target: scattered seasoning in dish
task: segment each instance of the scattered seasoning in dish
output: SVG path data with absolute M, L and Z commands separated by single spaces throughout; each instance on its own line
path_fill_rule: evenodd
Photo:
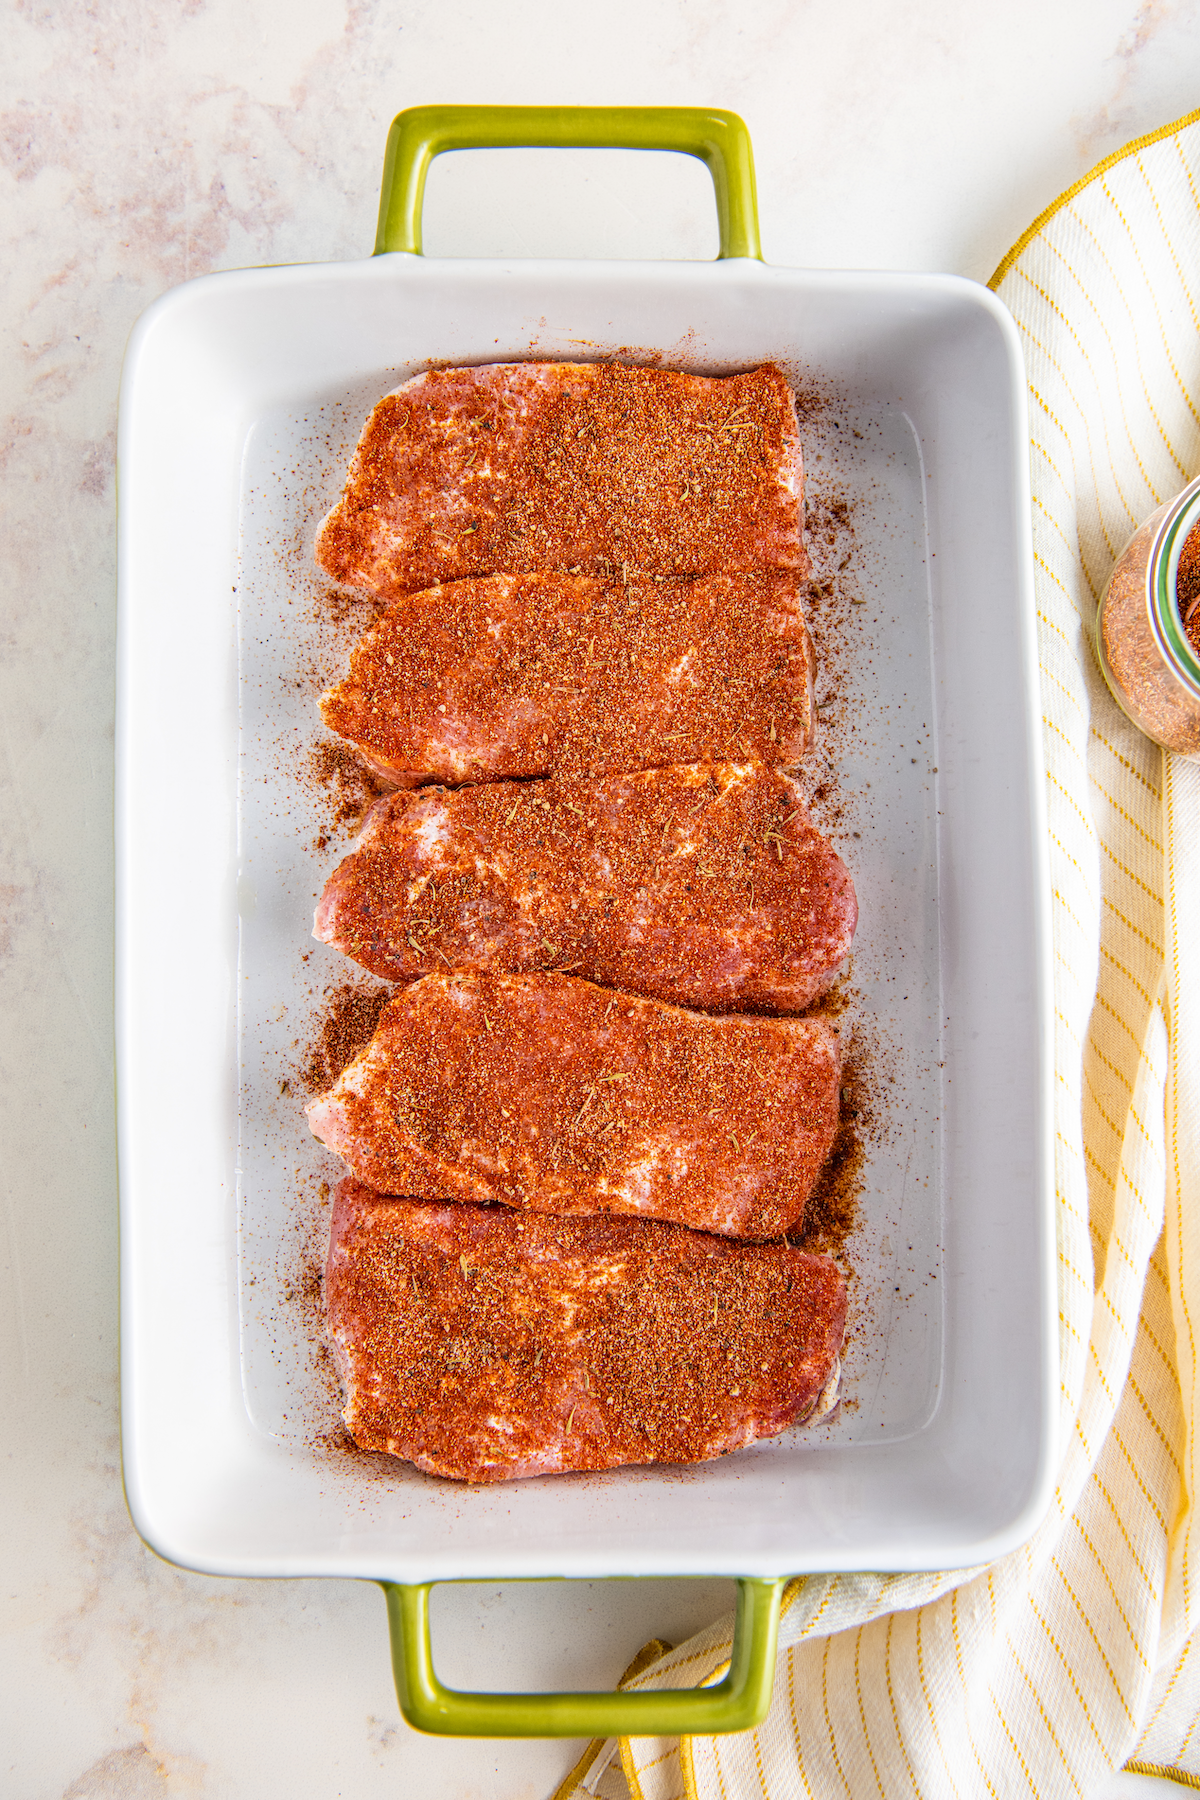
M 872 1122 L 867 1096 L 868 1082 L 861 1057 L 851 1057 L 843 1066 L 841 1077 L 841 1102 L 838 1129 L 830 1156 L 812 1192 L 805 1211 L 802 1231 L 793 1240 L 808 1252 L 826 1254 L 848 1267 L 845 1260 L 848 1241 L 859 1222 L 859 1203 L 865 1182 L 866 1157 L 865 1136 Z
M 316 598 L 314 610 L 320 620 L 336 627 L 348 627 L 352 631 L 360 632 L 368 628 L 380 614 L 380 603 L 376 597 L 361 590 L 335 585 L 325 585 Z
M 383 783 L 345 742 L 324 739 L 313 746 L 308 753 L 307 770 L 311 785 L 326 796 L 331 825 L 340 831 L 357 826 L 370 806 L 385 791 Z M 313 846 L 323 853 L 328 847 L 331 833 L 322 830 Z
M 308 1094 L 322 1093 L 331 1087 L 345 1068 L 371 1040 L 384 1007 L 393 995 L 387 986 L 348 981 L 335 988 L 329 996 L 312 1040 L 305 1050 L 300 1073 L 303 1086 Z

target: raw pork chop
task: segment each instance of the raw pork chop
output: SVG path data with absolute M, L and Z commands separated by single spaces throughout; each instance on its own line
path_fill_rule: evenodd
M 319 529 L 317 559 L 337 579 L 390 599 L 441 582 L 497 572 L 569 571 L 602 575 L 625 566 L 650 576 L 679 576 L 771 566 L 804 571 L 801 448 L 792 393 L 774 365 L 720 380 L 612 364 L 528 364 L 443 369 L 418 376 L 378 403 L 364 430 L 340 501 Z
M 320 709 L 329 728 L 352 744 L 379 775 L 398 786 L 546 775 L 552 771 L 586 774 L 730 757 L 787 765 L 800 759 L 811 733 L 814 660 L 795 575 L 761 572 L 684 582 L 601 582 L 573 576 L 499 576 L 432 589 L 391 606 L 353 651 L 346 679 L 323 696 Z
M 832 846 L 811 824 L 792 778 L 757 764 L 706 763 L 582 781 L 481 784 L 450 791 L 439 788 L 387 795 L 371 808 L 358 849 L 331 875 L 318 906 L 314 935 L 385 978 L 409 982 L 436 968 L 567 969 L 594 982 L 703 1009 L 801 1011 L 827 990 L 851 946 L 858 908 L 850 875 Z
M 733 1450 L 834 1404 L 846 1310 L 845 1281 L 833 1261 L 782 1245 L 733 1246 L 722 1239 L 655 1222 L 517 1216 L 501 1208 L 383 1200 L 351 1179 L 336 1191 L 326 1285 L 330 1329 L 347 1393 L 345 1423 L 361 1448 L 402 1456 L 429 1473 L 475 1482 L 657 1462 L 696 1462 Z
M 384 1007 L 372 1042 L 307 1109 L 311 1128 L 365 1183 L 384 1194 L 505 1204 L 550 1213 L 631 1212 L 737 1236 L 763 1239 L 795 1228 L 834 1139 L 839 1113 L 840 1040 L 825 1018 L 713 1017 L 606 990 L 569 975 L 439 974 L 424 976 Z

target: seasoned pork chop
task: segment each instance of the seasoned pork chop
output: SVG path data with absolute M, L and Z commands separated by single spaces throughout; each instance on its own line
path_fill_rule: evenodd
M 331 576 L 389 599 L 439 583 L 503 571 L 605 574 L 622 569 L 668 578 L 772 566 L 804 572 L 801 448 L 792 393 L 774 365 L 719 380 L 615 364 L 528 364 L 443 369 L 420 375 L 378 403 L 366 425 L 339 502 L 319 529 L 316 558 Z
M 694 1228 L 750 1238 L 770 1237 L 795 1228 L 837 1132 L 841 1046 L 825 1018 L 780 1019 L 735 1015 L 718 1018 L 614 992 L 567 975 L 437 974 L 424 976 L 384 1007 L 372 1042 L 307 1109 L 311 1129 L 368 1185 L 385 1194 L 504 1204 L 554 1214 L 617 1212 L 669 1219 Z
M 811 734 L 814 660 L 795 575 L 760 571 L 687 582 L 603 582 L 572 576 L 503 576 L 455 583 L 409 597 L 392 606 L 355 647 L 346 677 L 321 698 L 322 715 L 330 730 L 352 743 L 374 770 L 396 786 L 537 776 L 558 772 L 582 775 L 728 757 L 786 765 L 799 761 Z
M 498 1207 L 429 1205 L 406 1199 L 384 1200 L 351 1179 L 336 1191 L 326 1283 L 330 1328 L 347 1395 L 345 1422 L 360 1447 L 406 1458 L 428 1473 L 476 1482 L 658 1462 L 695 1462 L 726 1453 L 830 1407 L 836 1391 L 846 1308 L 845 1281 L 833 1261 L 782 1245 L 741 1245 L 667 1224 L 607 1218 L 569 1219 L 517 1215 Z
M 317 909 L 314 935 L 384 978 L 409 982 L 441 966 L 515 971 L 569 970 L 593 982 L 707 1010 L 801 1011 L 828 989 L 851 944 L 858 914 L 854 888 L 841 858 L 809 820 L 795 783 L 784 773 L 755 764 L 705 763 L 588 780 L 480 784 L 455 790 L 432 788 L 386 796 L 371 808 L 358 849 L 331 875 Z

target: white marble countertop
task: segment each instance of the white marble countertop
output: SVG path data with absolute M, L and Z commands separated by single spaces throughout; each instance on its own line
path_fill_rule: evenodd
M 6 773 L 0 842 L 0 983 L 5 1222 L 0 1310 L 4 1463 L 1 1789 L 15 1800 L 147 1800 L 160 1795 L 249 1800 L 418 1795 L 540 1800 L 576 1757 L 574 1744 L 459 1742 L 419 1738 L 401 1723 L 391 1683 L 383 1602 L 372 1585 L 197 1578 L 162 1564 L 134 1536 L 122 1500 L 118 1434 L 112 1021 L 113 445 L 120 358 L 133 320 L 159 294 L 194 275 L 243 265 L 356 257 L 371 249 L 386 124 L 399 108 L 425 101 L 717 104 L 742 113 L 755 141 L 764 254 L 777 264 L 946 270 L 983 280 L 1034 216 L 1102 156 L 1200 103 L 1200 7 L 1192 0 L 850 0 L 835 8 L 810 0 L 507 0 L 143 0 L 129 8 L 16 0 L 5 9 L 0 188 L 3 198 L 3 739 Z M 426 253 L 707 256 L 716 248 L 711 195 L 699 164 L 598 153 L 507 152 L 445 158 L 429 177 Z M 648 1636 L 683 1637 L 725 1604 L 725 1584 L 676 1582 L 446 1591 L 439 1597 L 437 1642 L 443 1673 L 464 1683 L 607 1686 Z

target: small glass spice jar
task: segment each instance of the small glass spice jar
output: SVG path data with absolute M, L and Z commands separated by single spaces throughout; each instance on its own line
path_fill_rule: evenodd
M 1139 527 L 1119 557 L 1100 600 L 1096 628 L 1098 662 L 1114 696 L 1131 721 L 1152 740 L 1185 757 L 1200 759 L 1200 528 L 1189 544 L 1193 528 L 1200 527 L 1200 481 L 1198 477 L 1173 499 L 1163 504 Z

